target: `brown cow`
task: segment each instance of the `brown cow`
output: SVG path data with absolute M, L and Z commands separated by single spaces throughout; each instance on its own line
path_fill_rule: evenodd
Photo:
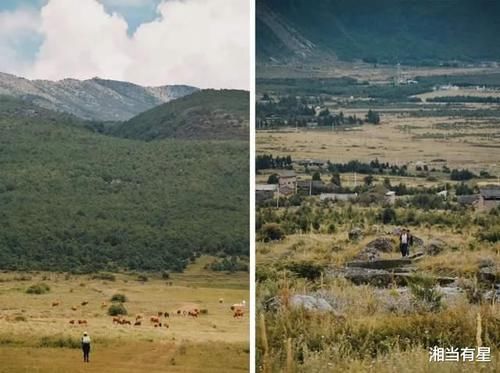
M 160 322 L 158 317 L 152 316 L 150 319 L 151 322 L 154 323 L 158 323 Z
M 164 312 L 164 316 L 165 318 L 169 318 L 170 314 L 168 312 Z
M 115 323 L 120 324 L 121 322 L 121 318 L 119 317 L 113 317 L 112 321 L 114 325 Z
M 77 307 L 75 306 L 73 306 L 70 308 L 74 311 L 78 310 L 77 309 Z
M 78 324 L 81 325 L 85 325 L 89 324 L 87 322 L 87 320 L 83 319 L 85 320 L 78 320 Z
M 179 317 L 182 313 L 182 311 L 181 310 L 177 310 L 177 314 Z
M 236 318 L 240 318 L 244 316 L 244 311 L 241 309 L 236 309 L 234 312 L 234 313 L 233 317 Z
M 141 326 L 141 321 L 140 320 L 136 320 L 134 324 L 134 326 Z
M 157 312 L 158 317 L 162 317 L 163 316 L 163 312 L 159 312 L 161 311 Z
M 87 301 L 83 301 L 82 303 L 81 301 L 81 306 L 85 306 L 88 305 L 89 302 Z
M 192 316 L 190 317 L 196 318 L 198 317 L 198 313 L 197 310 L 193 310 L 188 312 L 188 316 Z
M 60 302 L 59 301 L 55 301 L 53 302 L 52 303 L 52 307 L 55 307 L 60 305 Z
M 124 325 L 131 325 L 131 321 L 127 320 L 126 321 L 125 319 L 121 321 L 121 324 Z
M 75 320 L 71 320 L 70 319 L 69 324 L 74 325 L 75 324 Z

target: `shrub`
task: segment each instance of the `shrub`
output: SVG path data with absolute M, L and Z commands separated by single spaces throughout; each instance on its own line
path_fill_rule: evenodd
M 44 294 L 50 291 L 50 287 L 46 284 L 44 283 L 41 283 L 32 285 L 27 289 L 26 288 L 26 293 L 31 294 Z
M 73 338 L 69 336 L 68 337 L 56 336 L 45 336 L 41 338 L 41 339 L 38 345 L 39 347 L 52 348 L 64 348 L 79 349 L 81 346 L 80 342 L 77 338 Z
M 323 266 L 312 262 L 306 261 L 299 262 L 295 262 L 287 264 L 286 268 L 300 277 L 305 278 L 312 281 L 320 277 L 323 270 Z
M 140 274 L 139 276 L 138 274 L 137 281 L 146 282 L 148 281 L 148 277 L 146 275 L 142 274 Z
M 122 303 L 118 303 L 116 304 L 112 304 L 108 309 L 108 315 L 113 316 L 123 315 L 127 315 L 128 313 L 125 307 Z
M 96 279 L 112 281 L 116 281 L 116 277 L 114 274 L 108 273 L 97 273 L 92 276 L 92 279 Z
M 280 225 L 278 224 L 272 223 L 268 223 L 270 224 L 265 224 L 261 229 L 261 239 L 266 242 L 277 240 L 281 240 L 285 238 L 285 235 Z
M 111 297 L 111 301 L 113 302 L 117 302 L 124 303 L 127 301 L 127 297 L 123 294 L 117 293 Z
M 162 279 L 166 280 L 169 279 L 170 279 L 170 272 L 166 271 L 163 271 L 162 274 Z
M 424 276 L 417 275 L 409 278 L 408 281 L 408 285 L 411 293 L 418 306 L 420 306 L 425 310 L 433 311 L 437 311 L 441 309 L 442 305 L 441 301 L 443 295 L 435 288 L 436 282 L 433 278 Z

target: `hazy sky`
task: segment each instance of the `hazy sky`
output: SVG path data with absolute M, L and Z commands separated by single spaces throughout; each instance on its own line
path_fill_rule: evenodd
M 187 84 L 205 88 L 249 88 L 249 0 L 1 0 L 0 5 L 0 71 L 30 78 L 57 80 L 67 78 L 87 79 L 97 76 L 105 78 L 129 81 L 144 85 Z

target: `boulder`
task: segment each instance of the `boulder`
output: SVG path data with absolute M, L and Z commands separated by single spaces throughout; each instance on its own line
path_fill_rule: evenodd
M 374 248 L 370 247 L 367 247 L 362 250 L 358 254 L 355 258 L 356 260 L 363 261 L 372 261 L 377 260 L 380 256 L 380 254 L 378 250 Z
M 392 252 L 395 246 L 395 243 L 389 238 L 383 237 L 379 237 L 372 241 L 367 244 L 366 248 L 372 248 L 378 251 L 383 252 Z
M 491 266 L 487 266 L 489 267 L 483 267 L 478 270 L 477 275 L 478 281 L 482 283 L 493 284 L 497 281 L 497 275 L 496 268 Z
M 323 298 L 318 297 L 310 295 L 303 295 L 297 294 L 290 297 L 289 302 L 290 307 L 295 308 L 302 308 L 308 311 L 333 312 L 334 310 L 331 304 L 329 303 Z
M 357 241 L 361 239 L 363 235 L 363 232 L 361 228 L 357 227 L 352 229 L 351 229 L 348 234 L 349 240 L 353 241 Z
M 437 255 L 443 251 L 446 247 L 447 246 L 445 242 L 441 240 L 437 239 L 432 239 L 427 245 L 425 248 L 425 254 L 433 256 Z

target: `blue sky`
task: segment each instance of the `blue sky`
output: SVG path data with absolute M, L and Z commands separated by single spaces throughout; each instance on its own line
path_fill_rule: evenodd
M 0 0 L 0 71 L 30 78 L 57 80 L 67 78 L 87 79 L 96 76 L 104 78 L 130 81 L 143 85 L 188 84 L 204 88 L 249 88 L 249 46 L 249 0 L 10 0 Z

